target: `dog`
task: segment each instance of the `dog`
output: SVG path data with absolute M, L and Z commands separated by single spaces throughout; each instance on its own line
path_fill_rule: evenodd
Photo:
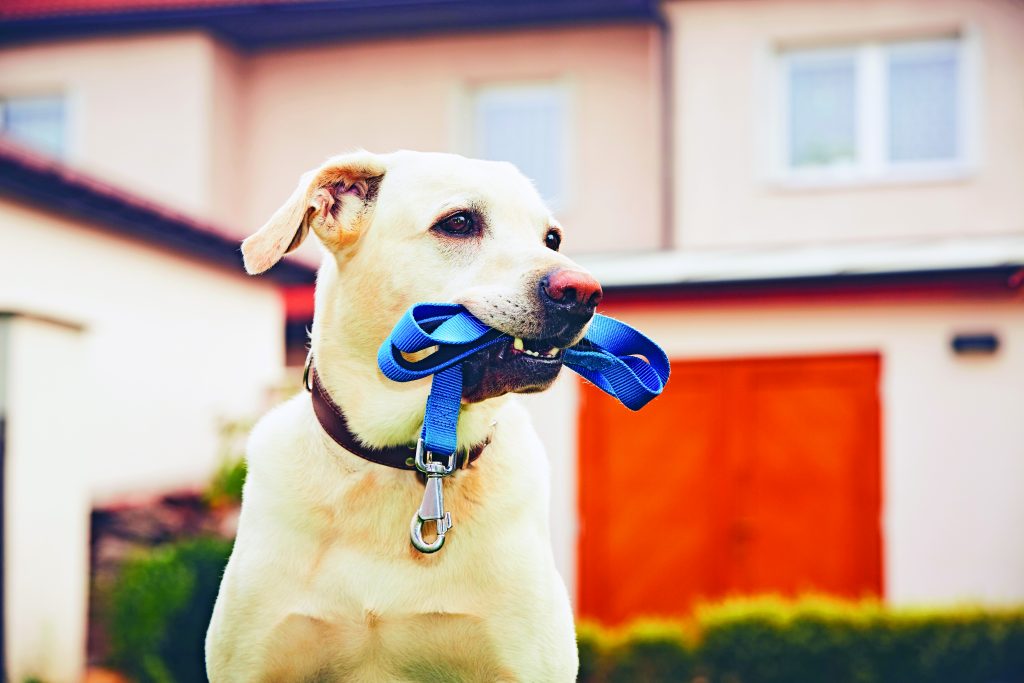
M 272 410 L 254 428 L 247 447 L 248 472 L 235 545 L 223 577 L 206 640 L 207 670 L 212 683 L 316 681 L 434 681 L 559 683 L 576 680 L 578 661 L 573 617 L 566 587 L 555 567 L 550 539 L 548 462 L 525 410 L 510 394 L 542 391 L 558 377 L 563 350 L 582 339 L 602 293 L 597 280 L 559 251 L 563 231 L 530 181 L 509 163 L 466 159 L 458 155 L 402 151 L 388 154 L 358 152 L 334 157 L 302 178 L 294 193 L 263 227 L 241 244 L 245 267 L 253 275 L 269 269 L 313 231 L 326 252 L 317 279 L 310 354 L 316 378 L 362 446 L 377 448 L 414 445 L 421 429 L 430 379 L 401 384 L 387 380 L 376 366 L 377 349 L 409 306 L 422 301 L 457 302 L 487 325 L 513 336 L 514 341 L 490 347 L 464 362 L 464 389 L 457 436 L 461 450 L 478 449 L 479 459 L 444 480 L 444 497 L 454 525 L 441 552 L 425 555 L 410 545 L 410 519 L 422 501 L 425 487 L 415 473 L 373 463 L 339 445 L 321 426 L 305 391 Z

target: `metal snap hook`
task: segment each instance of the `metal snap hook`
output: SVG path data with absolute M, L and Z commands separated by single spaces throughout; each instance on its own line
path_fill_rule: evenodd
M 419 551 L 425 554 L 433 553 L 441 549 L 445 540 L 445 534 L 451 526 L 450 513 L 446 512 L 444 518 L 433 520 L 436 523 L 437 535 L 436 539 L 432 542 L 425 541 L 422 533 L 424 524 L 428 521 L 421 518 L 418 511 L 413 517 L 411 522 L 410 537 L 412 545 Z
M 418 442 L 415 460 L 415 467 L 426 476 L 424 494 L 421 504 L 411 521 L 410 534 L 411 542 L 416 549 L 424 553 L 432 553 L 437 551 L 443 546 L 446 532 L 452 527 L 450 512 L 444 511 L 443 490 L 442 483 L 444 477 L 450 475 L 454 470 L 454 454 L 449 456 L 447 465 L 432 459 L 432 454 L 426 450 L 422 440 Z M 435 522 L 437 537 L 433 542 L 426 542 L 423 537 L 423 525 L 430 521 Z

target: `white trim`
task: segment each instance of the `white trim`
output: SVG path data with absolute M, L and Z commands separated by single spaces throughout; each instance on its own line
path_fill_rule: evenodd
M 765 280 L 807 277 L 821 277 L 864 274 L 907 273 L 1011 266 L 1024 267 L 1024 235 L 875 242 L 831 246 L 817 245 L 769 249 L 701 250 L 656 252 L 624 256 L 617 254 L 580 255 L 575 259 L 585 267 L 606 287 L 646 286 Z
M 863 46 L 858 51 L 855 67 L 857 74 L 858 133 L 857 144 L 860 173 L 868 177 L 877 177 L 884 174 L 887 163 L 886 144 L 889 133 L 885 106 L 888 81 L 885 50 L 877 43 L 870 43 Z

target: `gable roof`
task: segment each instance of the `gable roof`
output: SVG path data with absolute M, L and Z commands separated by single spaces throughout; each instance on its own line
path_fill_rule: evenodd
M 616 22 L 660 22 L 659 0 L 40 0 L 5 0 L 0 6 L 0 44 L 94 35 L 145 31 L 204 30 L 242 50 L 252 51 L 319 41 L 340 41 L 420 34 L 552 25 L 573 25 Z
M 9 197 L 49 212 L 67 216 L 100 229 L 219 266 L 244 276 L 238 239 L 215 225 L 195 219 L 100 181 L 6 141 L 0 140 L 0 197 Z M 310 284 L 315 281 L 315 269 L 293 260 L 284 260 L 263 276 L 279 284 L 288 285 Z

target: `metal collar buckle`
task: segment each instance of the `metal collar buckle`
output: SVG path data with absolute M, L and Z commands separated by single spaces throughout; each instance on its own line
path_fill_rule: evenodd
M 302 385 L 307 392 L 311 393 L 312 391 L 311 375 L 313 355 L 312 354 L 312 348 L 307 352 L 307 357 L 304 365 L 302 377 Z
M 445 535 L 452 526 L 450 512 L 444 511 L 442 480 L 454 472 L 456 464 L 454 453 L 448 456 L 447 464 L 433 459 L 433 454 L 427 450 L 421 437 L 417 443 L 414 462 L 416 469 L 426 475 L 425 491 L 420 507 L 411 519 L 411 542 L 416 549 L 427 554 L 440 550 L 444 543 Z M 431 542 L 425 541 L 422 534 L 424 523 L 434 521 L 436 529 L 436 539 Z

